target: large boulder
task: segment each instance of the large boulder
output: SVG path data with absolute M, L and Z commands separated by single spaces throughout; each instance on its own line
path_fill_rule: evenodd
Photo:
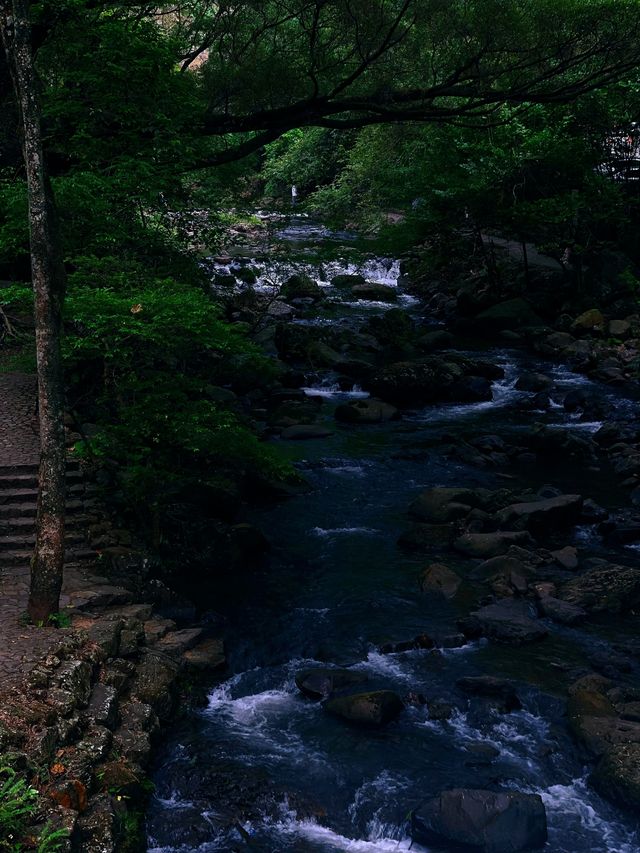
M 355 400 L 337 407 L 335 414 L 336 420 L 346 423 L 359 424 L 370 424 L 381 423 L 397 419 L 401 416 L 398 409 L 392 405 L 375 398 L 362 399 Z
M 377 727 L 383 726 L 395 719 L 401 712 L 404 706 L 402 701 L 398 695 L 392 691 L 386 690 L 380 690 L 330 698 L 322 705 L 328 713 L 348 721 L 366 726 Z
M 472 489 L 466 488 L 434 487 L 420 494 L 412 503 L 409 510 L 412 516 L 426 522 L 447 522 L 465 517 L 473 507 L 479 506 L 480 502 L 478 494 Z
M 344 287 L 352 287 L 358 285 L 366 284 L 366 279 L 361 274 L 340 274 L 335 276 L 331 280 L 331 284 L 335 287 L 341 288 Z
M 392 302 L 397 300 L 397 292 L 396 288 L 380 283 L 366 282 L 363 284 L 356 284 L 351 289 L 353 296 L 359 299 L 384 302 Z
M 295 679 L 296 686 L 307 698 L 315 700 L 325 699 L 337 691 L 345 690 L 366 682 L 368 678 L 366 674 L 347 669 L 319 667 L 302 671 L 296 674 Z
M 321 299 L 323 295 L 322 289 L 313 279 L 306 275 L 300 274 L 294 274 L 281 286 L 281 294 L 286 300 L 299 299 L 311 299 L 316 302 Z
M 579 521 L 583 503 L 582 495 L 558 495 L 560 496 L 535 501 L 518 503 L 507 507 L 499 515 L 500 525 L 518 529 L 528 529 L 535 533 L 541 533 L 572 526 Z
M 553 379 L 547 375 L 533 372 L 535 373 L 526 373 L 520 376 L 517 381 L 515 386 L 517 390 L 536 393 L 549 390 L 553 385 Z
M 601 795 L 618 805 L 629 809 L 638 814 L 640 810 L 640 743 L 621 743 L 609 748 L 600 759 L 591 777 L 591 784 Z
M 484 853 L 517 853 L 543 847 L 547 840 L 547 825 L 545 808 L 540 796 L 512 791 L 499 792 L 469 789 L 454 789 L 441 793 L 414 811 L 412 815 L 412 837 L 419 842 L 427 844 L 451 844 L 460 845 Z
M 446 598 L 453 598 L 461 585 L 461 579 L 459 575 L 443 564 L 433 563 L 422 572 L 420 582 L 421 588 L 423 592 L 440 594 Z
M 602 333 L 605 329 L 607 325 L 606 319 L 600 310 L 595 307 L 584 312 L 575 319 L 571 327 L 571 332 L 579 334 L 592 332 Z
M 509 598 L 483 607 L 471 614 L 471 619 L 477 623 L 482 635 L 497 642 L 515 645 L 522 645 L 540 640 L 548 636 L 548 630 L 538 619 L 532 617 L 529 603 Z
M 526 327 L 540 327 L 544 325 L 543 321 L 527 301 L 518 297 L 500 303 L 480 313 L 474 320 L 474 330 L 481 332 L 494 332 L 506 330 L 514 330 Z
M 475 557 L 485 559 L 505 554 L 514 545 L 524 546 L 534 544 L 530 534 L 526 531 L 501 531 L 485 533 L 467 533 L 457 538 L 453 544 L 456 551 L 470 557 Z
M 568 602 L 582 608 L 590 613 L 599 613 L 603 612 L 618 613 L 627 611 L 640 604 L 640 568 L 608 563 L 604 563 L 569 581 L 560 588 L 559 597 Z
M 418 362 L 397 362 L 384 368 L 372 377 L 369 384 L 374 394 L 397 405 L 406 406 L 418 406 L 446 398 L 453 383 L 463 378 L 463 370 L 459 365 L 436 358 L 431 358 Z
M 596 675 L 583 677 L 570 686 L 567 713 L 569 727 L 576 740 L 591 754 L 598 757 L 602 756 L 612 749 L 631 743 L 640 743 L 640 723 L 623 719 L 617 715 L 617 711 L 609 695 L 613 684 L 606 679 Z

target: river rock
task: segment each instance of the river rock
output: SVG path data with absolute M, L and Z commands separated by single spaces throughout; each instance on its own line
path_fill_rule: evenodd
M 294 299 L 311 299 L 316 302 L 321 299 L 323 295 L 323 290 L 313 279 L 308 276 L 300 274 L 294 274 L 281 286 L 281 295 L 288 301 Z
M 620 806 L 630 809 L 637 814 L 640 810 L 640 743 L 622 743 L 609 748 L 600 759 L 591 777 L 590 781 L 593 786 L 602 796 Z
M 491 383 L 489 379 L 479 376 L 466 376 L 452 383 L 447 392 L 447 398 L 453 402 L 459 402 L 468 403 L 489 401 L 493 399 L 493 395 Z
M 384 368 L 372 377 L 369 384 L 374 394 L 397 405 L 406 406 L 415 406 L 446 399 L 452 384 L 463 377 L 463 372 L 459 365 L 434 357 L 418 362 L 397 362 Z
M 481 505 L 478 493 L 472 489 L 443 487 L 435 487 L 420 494 L 410 506 L 409 511 L 412 516 L 426 522 L 446 522 L 453 521 L 466 516 L 472 508 Z
M 415 338 L 415 323 L 409 314 L 404 310 L 396 307 L 387 311 L 381 316 L 374 316 L 370 318 L 365 328 L 381 345 L 394 347 L 399 349 L 405 346 Z
M 446 598 L 453 598 L 455 595 L 461 583 L 461 578 L 453 571 L 443 564 L 434 563 L 429 566 L 422 572 L 420 583 L 423 592 L 439 593 Z
M 351 722 L 369 726 L 379 727 L 387 724 L 396 718 L 404 708 L 402 701 L 398 695 L 392 691 L 386 690 L 382 690 L 329 698 L 323 705 L 324 709 L 329 713 Z
M 573 625 L 578 623 L 586 618 L 587 614 L 582 608 L 552 596 L 542 596 L 539 600 L 538 607 L 542 615 L 555 621 L 561 624 L 569 625 Z
M 548 390 L 553 386 L 553 379 L 545 374 L 537 373 L 525 373 L 519 377 L 516 383 L 516 389 L 522 391 L 535 393 Z
M 474 321 L 474 330 L 484 333 L 491 333 L 506 330 L 514 330 L 526 327 L 539 327 L 544 326 L 544 322 L 536 312 L 529 302 L 519 297 L 499 303 L 477 315 Z
M 560 495 L 555 497 L 536 501 L 517 503 L 505 508 L 499 515 L 500 526 L 505 526 L 518 529 L 528 529 L 535 533 L 543 533 L 575 525 L 580 519 L 583 503 L 582 495 Z
M 640 743 L 640 723 L 622 719 L 616 714 L 616 709 L 608 695 L 613 683 L 598 675 L 582 677 L 569 688 L 569 697 L 567 705 L 567 715 L 570 729 L 576 740 L 593 755 L 598 757 L 604 755 L 610 748 L 631 743 Z
M 369 679 L 366 674 L 348 669 L 328 668 L 316 668 L 304 670 L 296 674 L 295 679 L 296 686 L 308 699 L 319 700 L 325 699 L 337 691 L 349 689 L 365 682 Z
M 375 398 L 355 400 L 337 407 L 335 414 L 336 420 L 347 423 L 358 424 L 372 424 L 386 422 L 397 419 L 401 416 L 398 409 L 392 405 L 384 402 Z
M 419 338 L 417 345 L 423 350 L 429 352 L 450 347 L 453 343 L 455 339 L 453 334 L 443 329 L 438 329 L 433 331 L 426 333 Z
M 351 287 L 366 284 L 366 280 L 363 275 L 355 274 L 340 274 L 335 276 L 331 280 L 331 284 L 335 287 L 339 288 L 346 287 Z
M 600 310 L 595 307 L 584 312 L 575 319 L 571 326 L 571 331 L 575 334 L 581 334 L 589 332 L 603 332 L 606 327 L 606 321 L 604 316 Z
M 530 605 L 525 602 L 512 599 L 505 599 L 496 603 L 484 606 L 471 614 L 471 619 L 476 621 L 483 635 L 497 642 L 520 645 L 537 641 L 546 637 L 549 632 L 538 619 L 532 618 Z
M 427 844 L 455 844 L 486 853 L 516 853 L 533 850 L 544 846 L 547 840 L 547 825 L 545 808 L 540 796 L 512 791 L 497 792 L 485 790 L 463 789 L 454 789 L 441 793 L 421 806 L 412 813 L 412 837 L 419 842 Z
M 625 612 L 640 604 L 640 568 L 606 563 L 596 567 L 564 584 L 560 589 L 559 597 L 568 602 L 582 608 L 591 614 L 604 612 L 617 613 Z
M 551 555 L 556 562 L 563 568 L 570 571 L 576 570 L 579 566 L 578 550 L 573 546 L 564 546 L 566 547 L 551 552 Z
M 506 713 L 522 709 L 522 705 L 512 682 L 505 679 L 489 676 L 462 677 L 456 681 L 456 686 L 468 695 L 490 700 L 499 706 L 500 710 Z
M 398 542 L 399 546 L 412 550 L 423 550 L 435 547 L 448 547 L 452 544 L 455 534 L 455 529 L 453 524 L 441 523 L 442 524 L 419 523 L 414 524 L 398 538 Z
M 359 299 L 386 302 L 393 302 L 397 300 L 397 292 L 396 288 L 380 283 L 366 282 L 363 284 L 356 284 L 351 289 L 353 296 Z
M 455 550 L 470 557 L 475 557 L 486 559 L 504 554 L 514 545 L 534 545 L 533 539 L 527 531 L 498 531 L 487 533 L 466 533 L 456 539 L 453 543 Z

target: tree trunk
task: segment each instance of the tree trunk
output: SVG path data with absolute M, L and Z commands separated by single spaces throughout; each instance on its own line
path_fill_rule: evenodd
M 66 472 L 66 458 L 64 428 L 64 389 L 60 345 L 65 279 L 53 195 L 46 172 L 43 153 L 39 88 L 32 48 L 29 0 L 0 0 L 0 33 L 11 72 L 16 100 L 20 108 L 23 151 L 28 194 L 31 261 L 34 298 L 40 441 L 40 458 L 36 542 L 31 567 L 31 583 L 28 607 L 29 617 L 37 624 L 46 624 L 50 616 L 58 611 L 63 572 Z

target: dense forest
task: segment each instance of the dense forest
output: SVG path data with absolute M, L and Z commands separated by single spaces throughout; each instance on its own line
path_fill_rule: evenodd
M 640 11 L 637 0 L 192 0 L 165 6 L 127 0 L 0 0 L 0 498 L 0 583 L 6 583 L 5 647 L 25 645 L 29 654 L 7 653 L 7 694 L 0 696 L 0 850 L 286 850 L 327 851 L 413 849 L 630 853 L 640 849 L 640 652 L 638 636 L 640 513 Z

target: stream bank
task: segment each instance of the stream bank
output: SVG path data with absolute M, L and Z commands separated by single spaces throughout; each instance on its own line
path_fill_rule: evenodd
M 257 424 L 293 458 L 311 486 L 306 494 L 253 511 L 247 520 L 267 533 L 271 546 L 269 562 L 247 574 L 216 579 L 213 605 L 225 622 L 229 678 L 211 691 L 206 708 L 194 712 L 173 733 L 155 773 L 156 790 L 147 819 L 150 851 L 232 850 L 371 851 L 409 849 L 412 830 L 407 814 L 444 790 L 517 791 L 540 798 L 546 810 L 550 853 L 633 853 L 640 844 L 634 816 L 620 808 L 625 746 L 633 739 L 638 669 L 637 620 L 633 610 L 640 591 L 629 493 L 618 459 L 638 436 L 635 389 L 575 372 L 576 365 L 527 345 L 556 333 L 502 335 L 489 346 L 466 328 L 445 330 L 440 313 L 408 289 L 397 259 L 360 256 L 353 245 L 327 240 L 319 257 L 318 242 L 332 235 L 295 218 L 279 237 L 297 256 L 279 261 L 248 249 L 212 263 L 212 274 L 233 318 L 250 325 L 261 342 L 289 366 L 279 390 L 253 394 L 252 414 Z M 388 691 L 399 698 L 403 709 L 385 728 L 364 728 L 330 713 L 299 690 L 306 670 L 346 670 L 354 691 Z M 597 787 L 613 804 L 596 792 L 588 781 L 598 757 Z M 445 839 L 428 850 L 451 849 Z

